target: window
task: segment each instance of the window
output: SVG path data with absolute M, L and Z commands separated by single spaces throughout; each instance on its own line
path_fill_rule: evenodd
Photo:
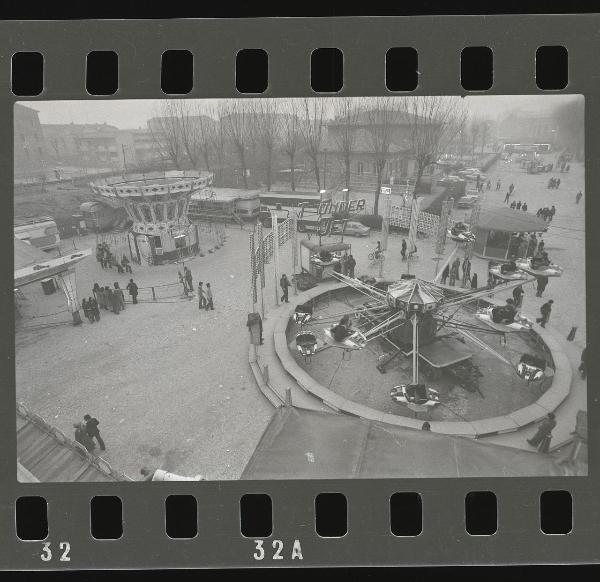
M 154 241 L 154 244 L 155 248 L 159 248 L 162 249 L 162 241 L 160 236 L 155 236 L 153 237 Z
M 186 235 L 181 235 L 174 237 L 175 244 L 175 248 L 178 249 L 185 248 L 186 246 Z
M 145 205 L 141 207 L 142 213 L 144 218 L 146 222 L 151 222 L 153 221 L 151 211 L 149 206 Z
M 162 204 L 157 204 L 154 206 L 154 210 L 157 221 L 163 221 L 164 219 L 163 207 Z

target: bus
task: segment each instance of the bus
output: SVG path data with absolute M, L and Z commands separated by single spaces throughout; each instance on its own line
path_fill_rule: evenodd
M 15 219 L 14 226 L 14 236 L 19 239 L 35 247 L 45 251 L 53 250 L 58 248 L 60 242 L 60 238 L 57 225 L 53 218 L 45 216 L 31 218 Z

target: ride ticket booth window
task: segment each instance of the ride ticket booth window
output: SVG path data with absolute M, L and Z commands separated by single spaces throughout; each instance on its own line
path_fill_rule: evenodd
M 186 235 L 180 235 L 174 237 L 175 247 L 177 249 L 182 249 L 186 247 Z

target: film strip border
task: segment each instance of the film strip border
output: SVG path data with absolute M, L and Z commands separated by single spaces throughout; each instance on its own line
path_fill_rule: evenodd
M 596 542 L 600 516 L 596 481 L 597 447 L 591 447 L 591 478 L 572 478 L 333 481 L 186 483 L 161 484 L 135 483 L 19 484 L 16 480 L 14 414 L 14 392 L 5 389 L 0 416 L 1 448 L 0 561 L 1 568 L 72 568 L 291 565 L 295 539 L 300 541 L 304 565 L 361 564 L 555 563 L 598 561 Z M 467 94 L 460 75 L 461 53 L 467 47 L 488 47 L 493 53 L 493 85 L 474 94 L 541 94 L 536 81 L 535 55 L 539 47 L 565 47 L 568 52 L 568 84 L 555 92 L 582 93 L 586 98 L 586 182 L 597 183 L 600 171 L 591 161 L 599 158 L 599 147 L 593 129 L 598 123 L 597 57 L 599 53 L 598 16 L 520 16 L 486 17 L 344 18 L 338 20 L 270 19 L 243 21 L 37 22 L 0 24 L 0 103 L 4 122 L 0 128 L 4 144 L 12 141 L 12 104 L 19 98 L 12 92 L 11 59 L 16 52 L 43 54 L 44 65 L 43 88 L 37 99 L 93 99 L 86 89 L 88 53 L 111 51 L 118 55 L 118 88 L 109 98 L 124 99 L 161 98 L 161 62 L 166 51 L 183 50 L 192 53 L 193 86 L 185 96 L 199 98 L 242 96 L 235 85 L 236 56 L 244 49 L 259 49 L 268 53 L 268 84 L 262 96 L 315 96 L 310 77 L 311 54 L 318 48 L 337 48 L 343 53 L 343 83 L 338 95 L 363 96 L 394 94 L 386 85 L 386 56 L 391 48 L 413 47 L 418 54 L 418 82 L 412 94 Z M 265 559 L 256 560 L 256 541 L 241 534 L 240 499 L 251 494 L 269 495 L 272 511 L 272 533 L 264 539 Z M 563 535 L 543 534 L 540 519 L 540 496 L 547 490 L 568 491 L 572 500 L 573 520 L 571 532 Z M 48 503 L 48 535 L 43 541 L 20 541 L 15 524 L 16 505 L 21 497 L 43 497 Z M 166 499 L 175 493 L 194 497 L 198 529 L 193 539 L 170 539 L 165 530 Z M 497 529 L 493 535 L 470 535 L 465 528 L 465 500 L 468 493 L 492 491 L 496 499 Z M 315 524 L 315 498 L 324 493 L 344 494 L 348 531 L 340 537 L 319 537 Z M 90 521 L 91 499 L 100 496 L 120 499 L 123 533 L 118 540 L 96 540 L 92 535 Z M 419 535 L 399 536 L 392 534 L 390 498 L 399 493 L 419 493 L 423 525 Z M 0 180 L 9 184 L 13 174 L 10 155 L 0 161 Z M 12 323 L 6 322 L 2 351 L 12 353 Z M 593 291 L 599 266 L 588 264 L 588 283 Z M 597 405 L 589 401 L 590 425 L 597 425 Z M 54 558 L 42 561 L 43 544 L 50 542 Z M 278 547 L 275 540 L 281 540 L 283 561 L 272 558 Z M 14 373 L 7 371 L 4 386 L 14 385 Z M 70 543 L 69 561 L 61 561 L 66 543 Z M 10 227 L 10 212 L 5 212 L 6 228 Z M 9 314 L 11 306 L 4 302 L 3 311 Z M 589 200 L 590 215 L 597 203 Z

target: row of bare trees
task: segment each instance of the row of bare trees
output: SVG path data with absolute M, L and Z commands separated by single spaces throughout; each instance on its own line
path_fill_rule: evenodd
M 227 99 L 215 101 L 167 100 L 162 102 L 156 116 L 149 125 L 161 156 L 179 168 L 189 165 L 194 169 L 205 168 L 211 171 L 214 161 L 222 169 L 226 154 L 234 155 L 243 180 L 243 185 L 247 190 L 250 159 L 258 155 L 263 163 L 266 188 L 271 190 L 276 156 L 283 155 L 289 162 L 291 189 L 296 189 L 296 170 L 302 155 L 310 165 L 319 191 L 322 183 L 321 165 L 326 146 L 339 162 L 344 187 L 350 189 L 352 161 L 357 153 L 371 157 L 376 172 L 375 213 L 386 167 L 392 154 L 391 147 L 407 151 L 415 162 L 415 192 L 426 168 L 437 161 L 466 125 L 466 114 L 459 97 L 416 97 L 261 99 Z

